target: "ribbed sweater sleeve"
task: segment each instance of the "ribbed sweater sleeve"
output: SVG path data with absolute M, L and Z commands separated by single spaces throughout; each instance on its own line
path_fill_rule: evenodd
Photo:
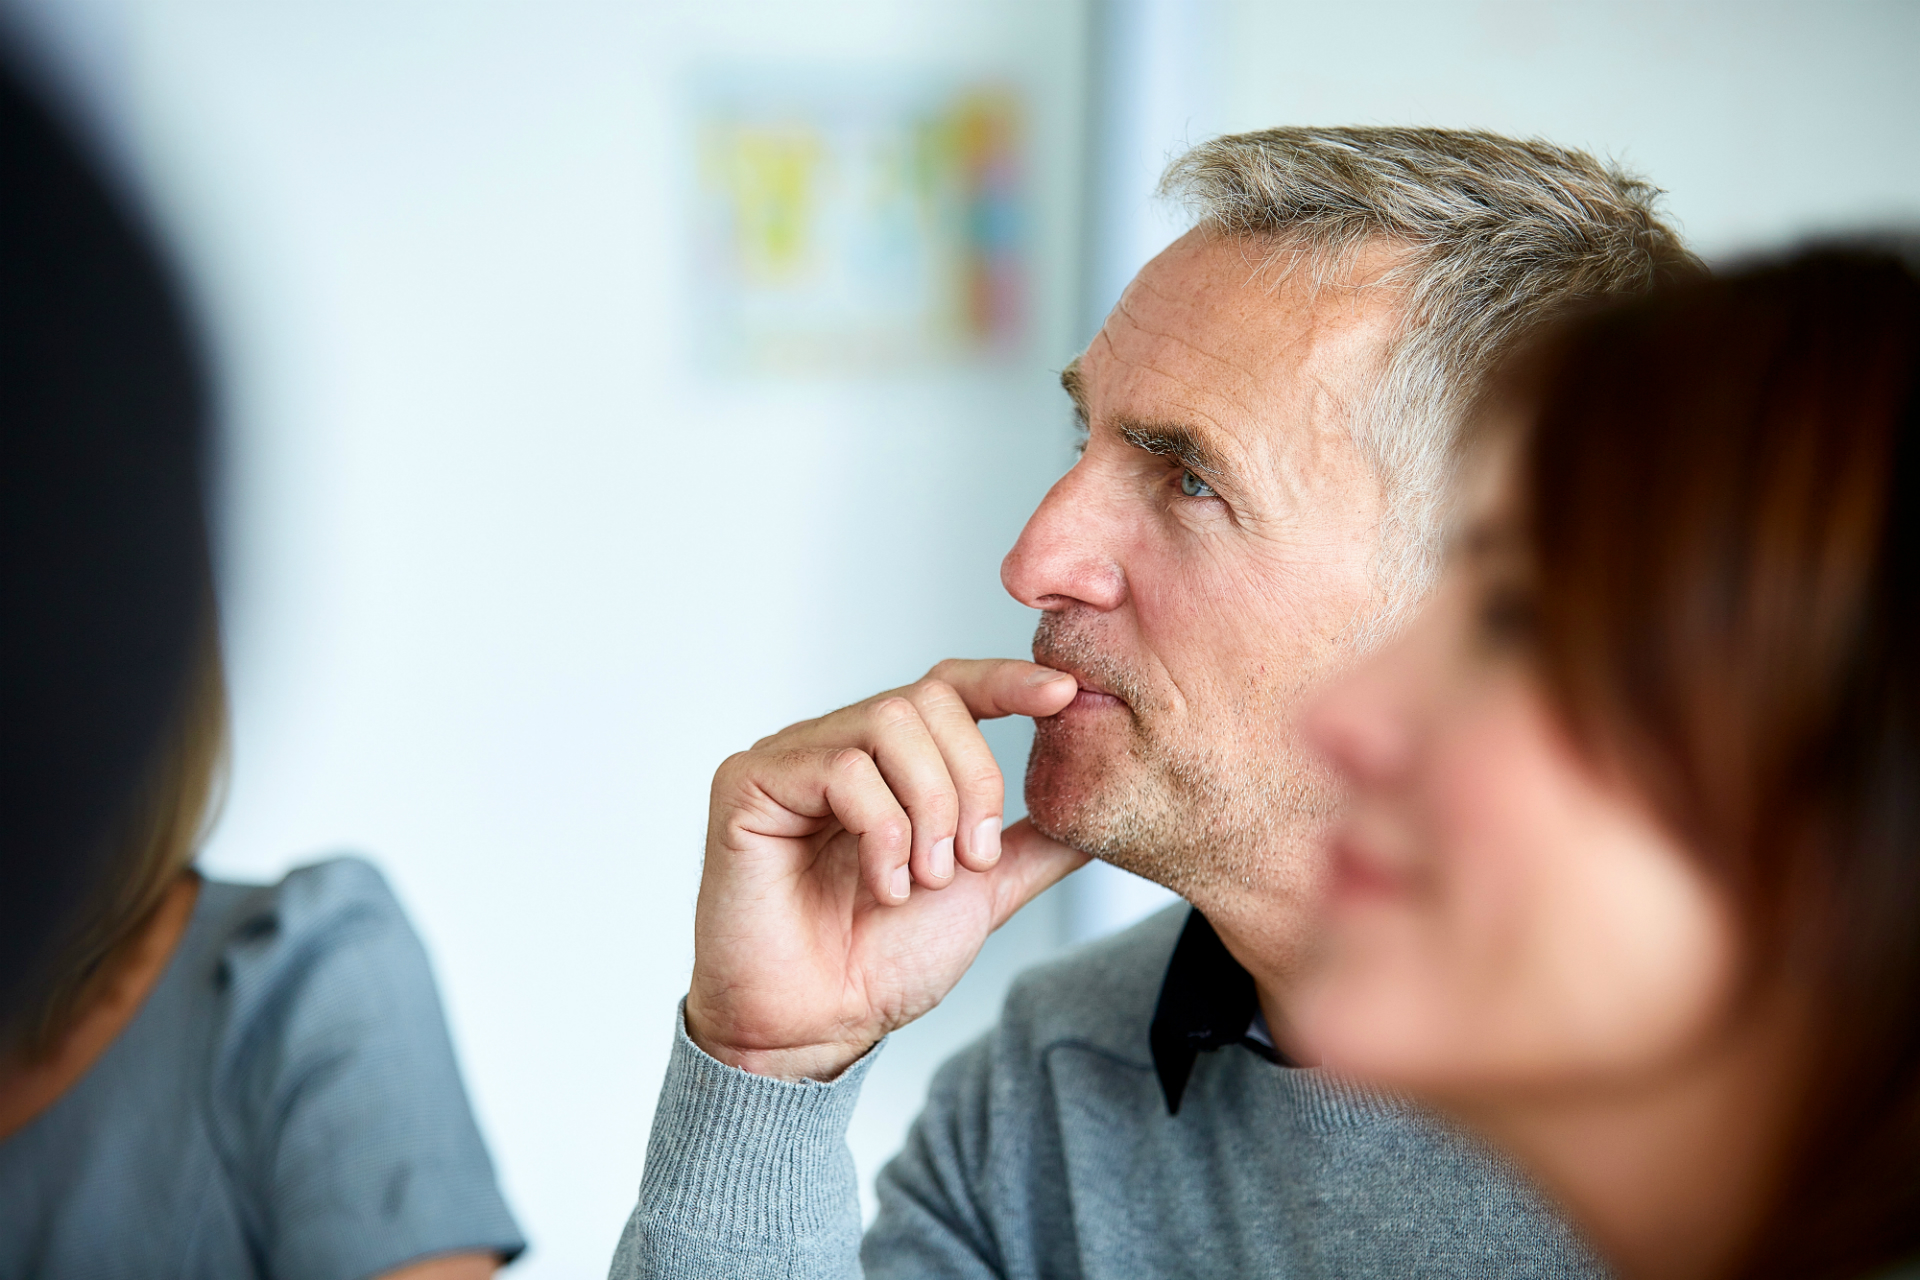
M 682 1010 L 651 1133 L 638 1203 L 628 1222 L 611 1266 L 610 1280 L 759 1280 L 846 1280 L 858 1277 L 861 1226 L 857 1178 L 845 1137 L 860 1088 L 878 1046 L 831 1083 L 780 1081 L 721 1064 L 693 1044 L 686 1034 Z

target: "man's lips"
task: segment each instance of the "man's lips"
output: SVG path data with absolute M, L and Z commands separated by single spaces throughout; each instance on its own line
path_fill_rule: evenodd
M 1127 704 L 1115 695 L 1082 685 L 1074 697 L 1063 711 L 1077 711 L 1086 712 L 1127 708 Z
M 1078 692 L 1061 712 L 1129 709 L 1125 700 L 1105 687 L 1099 680 L 1069 665 L 1049 661 L 1045 658 L 1036 658 L 1037 662 L 1072 675 L 1078 685 Z

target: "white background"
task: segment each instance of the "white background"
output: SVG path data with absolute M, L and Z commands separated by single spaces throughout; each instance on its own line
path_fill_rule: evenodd
M 331 850 L 361 850 L 384 866 L 432 951 L 475 1102 L 533 1249 L 520 1275 L 601 1273 L 637 1185 L 647 1125 L 687 967 L 707 778 L 721 757 L 780 725 L 907 679 L 947 653 L 1023 653 L 1032 617 L 998 590 L 996 565 L 1027 513 L 1070 458 L 1070 425 L 1053 378 L 1131 272 L 1179 228 L 1147 199 L 1156 171 L 1179 145 L 1219 131 L 1283 123 L 1434 123 L 1538 134 L 1620 156 L 1670 191 L 1675 217 L 1715 257 L 1803 232 L 1920 215 L 1920 5 L 1899 2 L 1437 3 L 918 2 L 627 4 L 392 0 L 14 0 L 60 58 L 84 104 L 180 246 L 219 355 L 229 437 L 223 578 L 236 712 L 234 791 L 204 865 L 215 874 L 265 878 Z M 1009 368 L 856 381 L 725 382 L 696 373 L 686 345 L 687 75 L 711 65 L 1013 77 L 1033 102 L 1038 313 L 1029 350 Z M 1068 939 L 1108 928 L 1154 901 L 1117 874 L 1081 876 L 1004 931 L 950 1005 L 895 1039 L 871 1080 L 853 1136 L 865 1176 L 897 1143 L 935 1062 L 987 1022 L 1009 973 Z M 1014 725 L 994 738 L 1016 778 L 1025 740 Z

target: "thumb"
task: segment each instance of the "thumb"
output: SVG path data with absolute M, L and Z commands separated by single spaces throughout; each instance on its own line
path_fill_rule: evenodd
M 987 873 L 994 881 L 992 928 L 996 929 L 1036 896 L 1091 860 L 1090 855 L 1047 837 L 1034 828 L 1030 820 L 1024 818 L 1004 830 L 1001 858 Z

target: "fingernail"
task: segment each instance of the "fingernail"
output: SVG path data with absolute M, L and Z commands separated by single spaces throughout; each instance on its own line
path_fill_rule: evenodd
M 911 884 L 911 874 L 908 866 L 902 865 L 893 872 L 890 883 L 890 889 L 892 897 L 895 902 L 905 902 L 909 896 Z
M 954 868 L 954 838 L 948 837 L 936 842 L 930 849 L 929 858 L 929 870 L 936 879 L 945 879 L 952 876 Z
M 1070 681 L 1074 678 L 1068 673 L 1050 669 L 1042 669 L 1029 675 L 1027 679 L 1028 686 L 1041 687 L 1061 681 Z
M 976 828 L 972 847 L 977 860 L 987 863 L 996 862 L 1001 852 L 1001 834 L 1002 822 L 999 817 L 984 819 Z

